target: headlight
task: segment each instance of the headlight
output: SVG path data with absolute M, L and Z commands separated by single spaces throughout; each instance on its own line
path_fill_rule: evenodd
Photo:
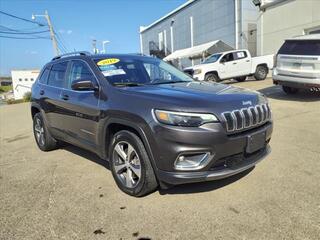
M 183 112 L 175 112 L 160 110 L 154 110 L 154 114 L 157 120 L 162 123 L 164 124 L 180 126 L 191 127 L 197 127 L 203 124 L 211 122 L 218 122 L 218 120 L 216 116 L 212 114 L 189 113 Z
M 194 72 L 194 74 L 199 74 L 203 71 L 200 69 L 195 69 Z

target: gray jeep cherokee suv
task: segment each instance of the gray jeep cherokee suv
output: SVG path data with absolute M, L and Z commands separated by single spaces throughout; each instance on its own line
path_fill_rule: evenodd
M 110 163 L 110 167 L 115 181 L 121 190 L 133 196 L 143 196 L 155 190 L 159 184 L 163 189 L 173 185 L 219 179 L 230 176 L 251 168 L 270 153 L 269 143 L 272 132 L 271 112 L 267 99 L 257 92 L 222 84 L 195 81 L 187 75 L 159 59 L 138 55 L 111 54 L 107 55 L 91 55 L 84 51 L 56 57 L 44 67 L 32 88 L 32 98 L 31 109 L 35 139 L 40 150 L 47 151 L 57 148 L 60 142 L 67 142 L 81 147 L 93 152 Z

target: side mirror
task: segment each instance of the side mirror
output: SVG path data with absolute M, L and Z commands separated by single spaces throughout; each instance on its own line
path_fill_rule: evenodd
M 81 79 L 73 81 L 71 85 L 71 89 L 77 91 L 90 91 L 90 90 L 94 91 L 98 90 L 98 86 L 94 85 L 91 80 L 84 80 Z

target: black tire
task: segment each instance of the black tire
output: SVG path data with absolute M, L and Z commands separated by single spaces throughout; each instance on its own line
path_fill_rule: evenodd
M 58 142 L 51 136 L 50 132 L 49 132 L 41 113 L 39 112 L 40 113 L 36 113 L 33 118 L 33 129 L 35 140 L 39 148 L 43 151 L 48 151 L 56 149 L 58 146 Z M 43 134 L 42 137 L 38 137 L 41 136 L 38 134 Z
M 219 82 L 221 81 L 219 77 L 216 73 L 208 73 L 210 74 L 206 74 L 205 77 L 205 81 L 212 82 Z
M 154 191 L 158 187 L 158 183 L 153 170 L 149 157 L 143 144 L 139 137 L 135 134 L 129 131 L 123 130 L 115 134 L 110 145 L 109 151 L 110 167 L 115 181 L 119 188 L 124 192 L 132 196 L 139 197 L 144 196 Z M 127 143 L 133 147 L 134 152 L 139 160 L 140 168 L 140 176 L 135 184 L 131 181 L 132 186 L 130 187 L 126 186 L 126 181 L 128 177 L 128 169 L 130 168 L 131 176 L 138 177 L 132 169 L 128 165 L 132 167 L 129 163 L 130 156 L 126 155 L 126 160 L 121 159 L 118 153 L 115 148 L 120 144 L 124 144 Z M 127 164 L 127 166 L 122 168 L 121 170 L 116 171 L 115 167 L 123 166 L 123 165 Z M 123 160 L 123 161 L 122 165 L 118 162 Z M 127 149 L 127 154 L 129 151 Z M 125 149 L 123 149 L 125 153 Z
M 295 94 L 299 91 L 299 89 L 286 86 L 282 86 L 282 88 L 285 93 L 290 95 Z
M 269 71 L 267 67 L 265 66 L 257 66 L 256 70 L 254 74 L 255 79 L 258 80 L 265 80 L 268 74 L 268 70 Z
M 247 76 L 242 76 L 244 77 L 238 77 L 234 79 L 239 82 L 244 82 L 246 80 Z

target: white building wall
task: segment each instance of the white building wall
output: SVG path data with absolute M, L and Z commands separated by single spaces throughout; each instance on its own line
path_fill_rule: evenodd
M 250 36 L 248 42 L 248 29 L 255 28 L 259 10 L 253 5 L 252 0 L 195 0 L 189 2 L 190 4 L 183 8 L 155 22 L 149 27 L 144 27 L 140 28 L 141 50 L 143 54 L 150 54 L 150 47 L 149 43 L 155 43 L 162 50 L 159 34 L 166 33 L 166 41 L 164 45 L 166 46 L 166 56 L 173 51 L 190 47 L 217 40 L 221 40 L 235 48 L 249 48 L 251 52 L 255 55 L 256 43 L 252 42 L 256 40 Z M 182 66 L 186 67 L 191 65 L 191 61 L 187 59 L 182 59 Z M 253 30 L 253 35 L 257 32 Z
M 40 72 L 40 70 L 13 70 L 11 71 L 13 90 L 15 99 L 22 99 L 26 92 L 31 92 L 31 88 L 33 84 L 36 80 Z
M 285 39 L 304 34 L 308 34 L 310 30 L 320 30 L 320 0 L 265 0 L 261 6 L 262 10 L 258 22 L 258 32 L 257 37 L 258 55 L 271 54 L 275 54 L 281 46 Z

